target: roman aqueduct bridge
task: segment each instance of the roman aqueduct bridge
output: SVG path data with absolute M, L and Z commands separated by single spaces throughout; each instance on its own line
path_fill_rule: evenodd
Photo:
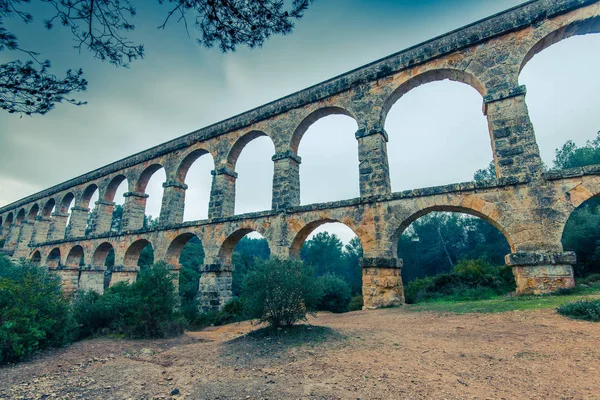
M 15 259 L 25 258 L 49 267 L 59 275 L 67 292 L 84 287 L 102 292 L 106 257 L 112 248 L 116 259 L 111 282 L 135 279 L 140 252 L 150 242 L 156 261 L 163 260 L 176 272 L 179 267 L 179 254 L 188 240 L 197 235 L 206 253 L 200 284 L 201 306 L 206 309 L 221 307 L 231 295 L 232 253 L 237 242 L 249 232 L 258 231 L 268 242 L 273 257 L 298 257 L 303 241 L 320 224 L 337 221 L 345 224 L 357 234 L 363 249 L 363 292 L 366 309 L 403 302 L 400 255 L 396 254 L 398 238 L 411 222 L 431 211 L 457 211 L 481 217 L 502 231 L 512 249 L 505 262 L 513 267 L 518 293 L 541 293 L 574 285 L 572 265 L 576 254 L 562 251 L 561 237 L 566 222 L 573 210 L 586 200 L 600 193 L 600 165 L 558 172 L 544 172 L 526 102 L 526 87 L 519 85 L 519 73 L 532 56 L 564 38 L 600 32 L 600 2 L 596 0 L 536 0 L 488 18 L 245 113 L 116 162 L 0 208 L 0 238 L 6 239 L 3 251 Z M 487 117 L 497 179 L 391 193 L 384 125 L 388 111 L 401 96 L 418 86 L 447 78 L 472 86 L 482 96 L 483 112 Z M 331 114 L 345 114 L 357 121 L 360 197 L 337 202 L 300 206 L 298 147 L 304 133 L 316 120 Z M 236 161 L 247 143 L 260 136 L 268 136 L 275 146 L 272 203 L 272 210 L 234 216 Z M 208 219 L 182 223 L 186 188 L 186 173 L 196 158 L 210 156 L 215 162 Z M 158 228 L 143 229 L 147 180 L 160 168 L 165 168 L 166 179 Z M 120 233 L 110 231 L 116 188 L 126 179 L 128 184 Z M 89 233 L 85 231 L 91 207 L 95 210 Z M 99 201 L 90 205 L 93 192 L 99 191 Z M 67 227 L 68 205 L 75 200 Z

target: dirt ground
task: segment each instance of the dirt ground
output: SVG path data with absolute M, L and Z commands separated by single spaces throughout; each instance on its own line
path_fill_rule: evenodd
M 442 399 L 466 398 L 489 399 L 567 399 L 600 398 L 600 324 L 570 320 L 560 316 L 551 310 L 486 314 L 448 315 L 411 311 L 402 308 L 347 313 L 342 315 L 322 314 L 309 322 L 314 327 L 288 332 L 280 331 L 277 336 L 244 335 L 255 328 L 247 323 L 228 325 L 167 340 L 135 341 L 104 339 L 87 340 L 57 351 L 49 351 L 25 363 L 0 369 L 0 398 L 21 399 L 59 398 L 64 399 L 395 399 L 413 398 Z

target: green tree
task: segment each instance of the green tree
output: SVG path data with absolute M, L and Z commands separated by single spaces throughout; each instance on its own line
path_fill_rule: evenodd
M 43 17 L 43 25 L 50 30 L 57 24 L 71 31 L 77 51 L 89 50 L 95 58 L 117 66 L 128 66 L 130 62 L 144 56 L 144 46 L 129 39 L 127 35 L 136 28 L 133 21 L 137 13 L 134 4 L 140 5 L 145 10 L 158 4 L 169 3 L 170 9 L 159 28 L 164 28 L 172 18 L 184 24 L 185 28 L 192 27 L 198 31 L 197 43 L 207 47 L 216 45 L 224 52 L 234 51 L 238 46 L 245 45 L 251 48 L 259 47 L 273 34 L 287 34 L 292 31 L 294 21 L 300 19 L 312 0 L 295 0 L 288 2 L 277 0 L 248 1 L 242 0 L 217 1 L 213 0 L 159 0 L 154 2 L 127 0 L 34 0 L 33 4 L 48 4 L 49 13 Z M 26 25 L 34 22 L 34 16 L 22 6 L 31 0 L 0 0 L 0 51 L 7 50 L 27 55 L 28 61 L 16 60 L 0 65 L 0 107 L 10 113 L 19 113 L 27 115 L 48 113 L 57 103 L 64 102 L 78 105 L 85 104 L 69 97 L 74 93 L 86 90 L 87 84 L 81 69 L 67 71 L 65 77 L 57 77 L 50 73 L 50 61 L 38 59 L 39 53 L 20 47 L 16 35 L 4 26 L 4 20 L 13 19 Z M 42 13 L 43 8 L 39 7 L 36 12 Z
M 600 198 L 593 198 L 585 202 L 572 213 L 565 226 L 562 239 L 564 249 L 568 251 L 575 251 L 577 255 L 577 262 L 575 266 L 575 274 L 580 277 L 593 273 L 600 273 Z
M 595 139 L 587 141 L 585 146 L 578 148 L 574 142 L 568 140 L 561 149 L 556 149 L 554 164 L 554 169 L 563 169 L 587 166 L 587 165 L 600 164 L 600 130 Z
M 486 180 L 496 179 L 496 170 L 494 162 L 492 160 L 488 166 L 487 168 L 477 170 L 474 175 L 474 181 L 478 182 Z
M 327 232 L 320 232 L 314 236 L 311 240 L 307 240 L 304 244 L 301 250 L 301 258 L 303 262 L 315 268 L 316 275 L 319 276 L 329 273 L 338 273 L 343 271 L 343 245 L 340 239 L 334 234 L 330 234 Z

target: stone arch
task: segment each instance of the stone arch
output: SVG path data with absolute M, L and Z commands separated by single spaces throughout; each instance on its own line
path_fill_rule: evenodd
M 20 225 L 24 220 L 26 215 L 25 210 L 24 208 L 21 208 L 19 212 L 18 212 L 16 217 L 16 221 L 15 221 L 17 225 Z
M 236 230 L 227 237 L 221 245 L 218 254 L 218 258 L 221 263 L 225 265 L 231 264 L 233 251 L 238 242 L 249 233 L 256 232 L 258 233 L 266 239 L 265 233 L 261 231 L 255 227 L 246 226 Z M 270 249 L 271 247 L 269 241 L 267 240 Z
M 256 139 L 260 137 L 269 137 L 265 132 L 258 130 L 252 130 L 242 135 L 235 143 L 232 147 L 227 157 L 227 162 L 234 171 L 238 159 L 246 145 Z M 271 139 L 274 148 L 275 146 Z
M 104 191 L 100 196 L 101 199 L 108 202 L 113 202 L 115 198 L 116 192 L 119 187 L 123 181 L 127 181 L 126 175 L 120 174 L 111 179 L 111 180 Z
M 69 207 L 71 203 L 75 197 L 73 193 L 71 192 L 67 192 L 63 197 L 60 203 L 59 212 L 65 214 L 69 212 Z
M 153 248 L 154 251 L 154 247 L 148 240 L 144 239 L 138 239 L 129 246 L 124 256 L 123 262 L 123 266 L 128 267 L 137 267 L 137 265 L 142 251 L 149 243 Z
M 46 266 L 50 268 L 57 268 L 61 266 L 61 253 L 60 248 L 56 247 L 57 248 L 52 249 L 49 254 L 46 260 Z
M 144 193 L 151 177 L 159 170 L 164 168 L 162 164 L 156 163 L 147 167 L 143 171 L 139 176 L 135 185 L 135 191 L 137 192 Z
M 42 216 L 45 217 L 50 217 L 56 205 L 56 200 L 53 198 L 52 198 L 47 201 L 42 210 Z
M 598 33 L 600 33 L 600 16 L 596 16 L 576 21 L 560 27 L 548 33 L 542 38 L 532 44 L 531 48 L 525 54 L 520 64 L 519 73 L 520 73 L 528 62 L 537 54 L 549 47 L 565 39 L 575 36 Z
M 190 232 L 186 232 L 176 237 L 170 244 L 166 252 L 164 260 L 165 260 L 165 263 L 171 266 L 180 267 L 179 258 L 183 249 L 188 242 L 190 240 L 195 237 L 199 237 L 194 233 Z
M 475 76 L 465 71 L 447 68 L 442 69 L 435 69 L 426 71 L 412 77 L 396 88 L 385 100 L 382 107 L 381 114 L 379 122 L 383 128 L 388 114 L 393 105 L 403 96 L 412 90 L 422 85 L 433 82 L 447 80 L 463 83 L 472 87 L 483 97 L 486 93 L 486 89 L 483 83 Z
M 108 242 L 104 242 L 97 247 L 92 256 L 91 265 L 95 267 L 104 267 L 110 250 L 115 250 L 112 244 Z
M 80 200 L 80 206 L 85 208 L 89 207 L 89 204 L 91 199 L 94 194 L 98 189 L 98 187 L 95 183 L 91 183 L 93 184 L 88 185 L 84 191 L 82 192 Z
M 65 262 L 65 266 L 70 267 L 79 267 L 84 259 L 85 256 L 83 247 L 80 245 L 76 245 L 70 250 L 68 254 Z
M 6 216 L 3 223 L 4 228 L 10 228 L 10 227 L 13 223 L 14 217 L 13 212 L 11 212 L 6 215 Z
M 291 258 L 299 259 L 303 244 L 311 233 L 320 226 L 329 223 L 340 223 L 344 225 L 354 232 L 354 233 L 358 238 L 364 250 L 364 237 L 361 237 L 361 230 L 347 220 L 342 220 L 334 218 L 319 218 L 303 226 L 296 234 L 290 245 L 289 254 Z
M 36 202 L 30 209 L 27 218 L 28 221 L 34 221 L 37 216 L 38 216 L 40 208 L 38 204 Z
M 515 252 L 515 246 L 513 240 L 506 230 L 496 219 L 491 217 L 488 213 L 464 206 L 446 205 L 432 205 L 414 212 L 406 218 L 396 227 L 392 227 L 391 240 L 392 252 L 393 256 L 398 254 L 398 241 L 406 229 L 416 220 L 432 212 L 452 212 L 465 214 L 474 216 L 482 219 L 489 223 L 500 231 L 506 240 L 512 252 Z M 483 206 L 481 208 L 483 211 Z
M 35 250 L 32 254 L 30 258 L 30 262 L 35 265 L 37 266 L 41 265 L 41 262 L 42 258 L 41 253 L 39 250 Z
M 214 158 L 210 152 L 204 149 L 195 149 L 187 154 L 179 164 L 177 168 L 176 174 L 176 178 L 179 183 L 185 183 L 186 177 L 189 170 L 194 163 L 201 157 L 205 155 L 209 155 L 213 160 L 214 165 Z
M 299 145 L 304 135 L 311 125 L 320 119 L 330 115 L 345 115 L 353 118 L 360 127 L 360 125 L 356 118 L 352 113 L 345 109 L 337 106 L 332 106 L 328 107 L 324 107 L 314 111 L 304 118 L 296 128 L 291 138 L 290 145 L 289 147 L 293 154 L 297 154 L 298 152 Z

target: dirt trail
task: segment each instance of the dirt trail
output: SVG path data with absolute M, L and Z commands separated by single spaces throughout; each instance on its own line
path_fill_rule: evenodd
M 315 326 L 301 335 L 281 332 L 278 337 L 242 336 L 256 328 L 246 323 L 214 328 L 170 340 L 132 341 L 97 339 L 77 343 L 68 348 L 43 354 L 29 362 L 0 369 L 0 398 L 23 399 L 53 398 L 66 399 L 159 399 L 180 398 L 203 399 L 381 399 L 426 398 L 444 399 L 465 398 L 489 399 L 541 398 L 600 398 L 600 324 L 568 320 L 550 310 L 491 314 L 445 315 L 430 313 L 414 313 L 401 308 L 365 312 L 361 311 L 340 315 L 322 314 L 309 322 Z

